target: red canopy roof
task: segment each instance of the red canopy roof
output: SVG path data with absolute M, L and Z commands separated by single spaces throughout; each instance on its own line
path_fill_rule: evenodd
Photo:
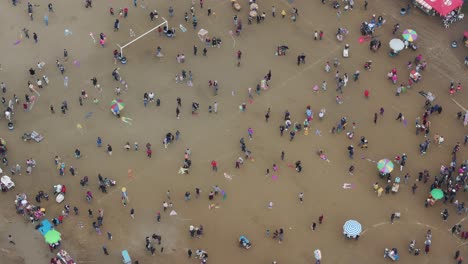
M 425 2 L 441 15 L 445 16 L 451 12 L 452 11 L 462 6 L 463 4 L 463 0 L 425 0 Z

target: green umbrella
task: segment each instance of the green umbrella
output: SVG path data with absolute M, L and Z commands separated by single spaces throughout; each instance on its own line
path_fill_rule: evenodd
M 53 229 L 49 231 L 48 231 L 44 237 L 46 242 L 49 244 L 57 243 L 61 238 L 61 234 L 57 231 Z
M 432 197 L 436 200 L 439 200 L 443 198 L 444 196 L 444 194 L 442 190 L 440 189 L 433 189 L 430 193 Z

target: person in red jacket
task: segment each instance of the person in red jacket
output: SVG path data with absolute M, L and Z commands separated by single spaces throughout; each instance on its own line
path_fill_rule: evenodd
M 217 171 L 217 163 L 214 159 L 211 163 L 212 169 L 213 171 Z

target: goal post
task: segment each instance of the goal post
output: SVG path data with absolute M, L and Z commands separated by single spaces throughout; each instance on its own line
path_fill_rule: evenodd
M 139 36 L 127 43 L 122 46 L 121 47 L 118 43 L 117 46 L 119 47 L 121 56 L 123 56 L 123 52 L 124 48 L 125 48 L 138 40 L 143 37 L 152 32 L 160 27 L 166 26 L 168 29 L 168 22 L 164 17 L 160 17 L 165 21 L 151 29 Z

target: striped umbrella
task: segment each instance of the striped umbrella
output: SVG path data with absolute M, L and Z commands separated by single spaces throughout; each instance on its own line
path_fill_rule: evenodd
M 389 173 L 393 171 L 394 167 L 394 165 L 392 161 L 388 159 L 382 159 L 377 163 L 377 167 L 379 171 L 379 172 L 384 173 Z
M 418 37 L 418 35 L 416 31 L 412 29 L 407 29 L 403 31 L 402 36 L 404 39 L 410 42 L 411 42 L 415 41 Z
M 347 221 L 346 221 L 343 227 L 343 230 L 344 234 L 349 236 L 354 237 L 358 235 L 362 232 L 362 227 L 360 223 L 358 221 L 354 220 L 349 220 Z

